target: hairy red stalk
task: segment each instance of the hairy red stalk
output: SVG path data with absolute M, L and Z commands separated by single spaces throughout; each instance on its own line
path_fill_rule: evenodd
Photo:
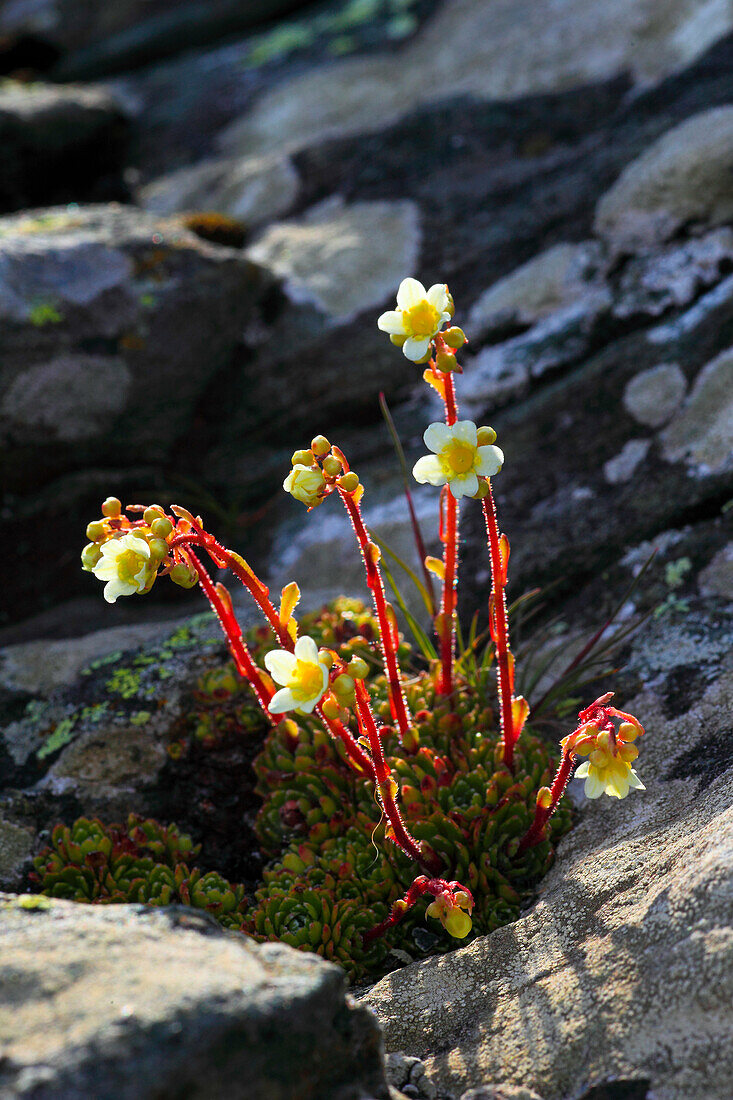
M 274 726 L 280 719 L 270 714 L 268 707 L 272 694 L 262 679 L 260 672 L 254 662 L 242 636 L 241 628 L 231 608 L 217 589 L 206 570 L 190 547 L 184 547 L 181 555 L 186 558 L 191 567 L 197 571 L 199 582 L 225 634 L 228 645 L 239 674 L 251 684 L 260 705 L 266 717 Z
M 381 922 L 363 934 L 363 943 L 367 945 L 387 932 L 389 928 L 399 923 L 420 898 L 428 894 L 435 898 L 444 893 L 452 893 L 454 888 L 459 888 L 464 892 L 469 893 L 460 883 L 447 881 L 439 878 L 420 876 L 412 884 L 404 896 L 393 903 L 389 915 Z
M 450 695 L 453 690 L 453 667 L 455 644 L 455 623 L 457 600 L 458 551 L 458 531 L 459 509 L 457 501 L 447 486 L 441 493 L 441 518 L 440 533 L 444 546 L 443 562 L 444 568 L 440 610 L 436 631 L 439 641 L 441 668 L 438 690 L 439 694 Z M 445 409 L 446 425 L 451 426 L 457 421 L 457 408 L 453 375 L 440 373 L 441 387 Z M 439 336 L 435 341 L 439 349 L 444 344 Z
M 375 777 L 375 782 L 382 807 L 391 827 L 394 842 L 412 859 L 432 875 L 438 873 L 442 868 L 440 860 L 427 855 L 409 832 L 402 818 L 395 800 L 395 791 L 397 786 L 385 758 L 381 737 L 372 712 L 369 694 L 363 681 L 357 681 L 355 686 L 357 715 L 360 726 L 370 745 Z
M 545 825 L 555 811 L 571 777 L 576 758 L 574 753 L 565 751 L 550 789 L 550 801 L 548 806 L 544 807 L 538 802 L 536 806 L 534 820 L 528 831 L 521 840 L 517 851 L 518 855 L 545 839 Z
M 500 537 L 497 522 L 496 509 L 490 482 L 487 478 L 489 490 L 482 503 L 487 531 L 492 573 L 493 591 L 494 640 L 496 648 L 498 689 L 500 705 L 500 715 L 504 762 L 510 769 L 513 764 L 513 751 L 517 738 L 515 734 L 512 708 L 513 696 L 513 678 L 510 665 L 510 658 L 507 609 L 505 591 L 506 582 L 505 569 L 500 550 Z
M 371 591 L 378 621 L 385 674 L 388 682 L 390 703 L 393 716 L 397 723 L 402 739 L 407 734 L 411 721 L 405 700 L 397 658 L 396 627 L 390 617 L 382 577 L 378 565 L 379 549 L 370 540 L 361 515 L 360 507 L 351 493 L 338 488 L 355 532 L 365 566 L 367 584 Z
M 232 611 L 224 605 L 212 581 L 191 548 L 191 543 L 203 546 L 217 565 L 229 567 L 239 578 L 253 596 L 282 645 L 290 651 L 294 649 L 293 639 L 280 621 L 279 614 L 269 599 L 269 591 L 237 554 L 233 554 L 202 529 L 192 533 L 184 533 L 171 540 L 169 547 L 180 551 L 199 572 L 201 584 L 224 631 L 241 675 L 249 679 L 269 720 L 275 724 L 282 718 L 270 715 L 267 706 L 272 696 L 262 680 L 260 671 L 254 663 L 242 639 L 241 629 Z M 319 704 L 316 713 L 333 738 L 342 742 L 350 759 L 371 779 L 375 778 L 371 760 L 358 744 L 351 731 L 340 721 L 326 718 Z M 238 650 L 235 654 L 233 643 Z

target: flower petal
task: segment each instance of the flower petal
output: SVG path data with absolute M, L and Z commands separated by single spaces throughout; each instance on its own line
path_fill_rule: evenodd
M 297 712 L 303 714 L 311 714 L 322 696 L 322 693 L 310 700 L 305 702 L 301 701 L 297 707 Z
M 117 578 L 113 578 L 107 582 L 103 591 L 103 595 L 106 602 L 113 604 L 119 596 L 130 595 L 134 594 L 136 590 L 135 586 L 128 584 Z
M 451 428 L 453 438 L 472 447 L 477 447 L 477 427 L 472 421 L 468 420 L 458 421 Z
M 413 468 L 413 475 L 416 481 L 421 484 L 430 484 L 436 486 L 441 486 L 445 484 L 447 479 L 439 459 L 434 455 L 429 455 L 421 458 L 417 461 Z
M 425 296 L 430 303 L 440 314 L 447 310 L 448 302 L 448 295 L 445 283 L 433 284 L 427 291 Z
M 430 424 L 424 433 L 423 438 L 425 443 L 429 450 L 438 455 L 446 445 L 450 443 L 453 437 L 452 429 L 446 424 L 439 422 L 435 422 Z
M 378 318 L 377 325 L 380 330 L 389 334 L 402 335 L 406 335 L 402 311 L 387 311 Z
M 486 445 L 478 448 L 478 461 L 476 469 L 479 474 L 485 476 L 493 476 L 501 470 L 504 460 L 504 455 L 502 450 L 494 445 Z
M 605 784 L 599 777 L 597 772 L 591 771 L 585 780 L 584 791 L 587 798 L 594 799 L 600 797 L 604 792 L 605 788 Z
M 295 709 L 298 705 L 289 688 L 281 688 L 272 698 L 268 706 L 269 711 L 273 714 L 282 713 Z
M 574 774 L 574 778 L 586 778 L 589 773 L 590 765 L 589 761 L 586 760 L 578 767 Z
M 426 297 L 426 290 L 422 283 L 413 278 L 409 277 L 403 280 L 400 285 L 397 292 L 397 306 L 399 310 L 407 310 L 416 305 Z
M 316 664 L 318 663 L 318 648 L 314 640 L 308 636 L 302 636 L 296 643 L 294 649 L 294 654 L 297 659 L 303 661 Z
M 404 356 L 416 363 L 425 356 L 428 350 L 430 343 L 430 337 L 408 337 L 402 348 Z
M 295 668 L 297 661 L 295 655 L 285 650 L 276 650 L 266 654 L 264 658 L 264 664 L 276 682 L 282 685 L 287 684 Z
M 464 496 L 474 496 L 478 490 L 478 479 L 476 475 L 473 471 L 455 476 L 449 481 L 449 489 L 454 498 L 459 499 Z
M 628 777 L 628 782 L 630 787 L 639 790 L 647 790 L 638 776 L 634 769 L 630 769 L 630 773 Z

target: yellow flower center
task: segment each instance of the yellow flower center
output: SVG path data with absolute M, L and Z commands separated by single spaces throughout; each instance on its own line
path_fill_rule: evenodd
M 469 444 L 455 440 L 449 443 L 441 453 L 441 457 L 448 466 L 448 471 L 457 474 L 462 474 L 474 469 L 476 458 L 476 449 Z
M 118 575 L 121 581 L 128 584 L 136 583 L 136 576 L 147 562 L 143 554 L 139 554 L 133 550 L 128 549 L 118 556 L 116 560 L 116 564 Z
M 298 659 L 287 685 L 296 701 L 303 702 L 310 700 L 321 692 L 323 685 L 323 675 L 320 665 Z
M 403 311 L 403 322 L 407 332 L 416 337 L 431 337 L 437 330 L 440 319 L 440 314 L 436 309 L 426 298 L 408 310 Z

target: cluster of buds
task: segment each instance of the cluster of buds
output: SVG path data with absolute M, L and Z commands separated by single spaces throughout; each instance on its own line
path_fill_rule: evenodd
M 360 487 L 359 479 L 356 473 L 350 471 L 343 455 L 338 448 L 333 448 L 324 435 L 318 435 L 312 440 L 310 448 L 295 451 L 291 459 L 292 469 L 283 483 L 283 488 L 297 500 L 306 505 L 309 510 L 317 506 L 337 487 L 353 495 Z
M 102 504 L 102 516 L 87 526 L 86 534 L 89 541 L 81 555 L 83 569 L 94 574 L 99 579 L 105 581 L 104 599 L 113 604 L 119 596 L 148 593 L 159 575 L 166 574 L 182 588 L 192 588 L 198 581 L 197 573 L 168 544 L 174 532 L 174 523 L 160 506 L 129 506 L 125 511 L 143 514 L 141 519 L 132 520 L 122 513 L 121 501 L 109 496 Z
M 462 939 L 468 935 L 472 926 L 471 914 L 474 907 L 474 899 L 470 891 L 458 881 L 450 881 L 421 875 L 416 878 L 405 895 L 393 903 L 388 917 L 364 936 L 366 943 L 383 934 L 389 928 L 397 924 L 422 897 L 432 896 L 433 900 L 426 909 L 427 916 L 438 920 L 453 938 Z
M 621 799 L 625 798 L 631 789 L 644 790 L 644 786 L 631 765 L 638 755 L 638 750 L 633 742 L 644 733 L 643 725 L 633 716 L 607 704 L 614 693 L 607 693 L 579 713 L 579 727 L 561 742 L 565 753 L 589 757 L 575 772 L 575 778 L 585 778 L 585 793 L 588 798 L 598 798 L 602 793 Z

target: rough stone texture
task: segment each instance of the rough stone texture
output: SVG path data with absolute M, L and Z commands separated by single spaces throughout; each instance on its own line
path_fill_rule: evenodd
M 255 945 L 241 935 L 223 933 L 212 919 L 182 907 L 154 911 L 140 906 L 90 907 L 56 900 L 36 909 L 25 907 L 33 899 L 3 895 L 0 899 L 0 943 L 11 968 L 0 1014 L 3 1060 L 0 1069 L 0 1098 L 27 1097 L 43 1100 L 90 1096 L 103 1100 L 172 1100 L 183 1095 L 196 1098 L 225 1095 L 246 1100 L 389 1100 L 377 1028 L 370 1014 L 346 999 L 344 974 L 338 967 L 280 944 Z
M 344 204 L 335 200 L 308 211 L 301 220 L 272 225 L 248 250 L 250 258 L 282 279 L 284 292 L 296 304 L 313 306 L 333 323 L 343 323 L 368 310 L 373 310 L 393 292 L 404 271 L 415 269 L 420 247 L 419 213 L 414 204 L 408 202 Z M 384 241 L 391 242 L 385 255 Z
M 460 1100 L 543 1100 L 534 1090 L 520 1086 L 504 1085 L 494 1085 L 490 1084 L 481 1086 L 475 1089 L 470 1089 L 462 1094 Z
M 622 802 L 607 800 L 589 805 L 580 823 L 562 845 L 555 868 L 543 883 L 537 904 L 521 920 L 446 957 L 407 968 L 382 980 L 364 997 L 383 1025 L 387 1049 L 409 1049 L 422 1058 L 441 1089 L 459 1089 L 493 1079 L 537 1089 L 546 1100 L 578 1098 L 585 1089 L 619 1077 L 647 1083 L 657 1100 L 727 1100 L 733 1069 L 729 1006 L 733 992 L 733 933 L 729 924 L 733 892 L 733 822 L 730 744 L 731 700 L 730 619 L 726 639 L 719 636 L 720 621 L 700 611 L 670 628 L 655 624 L 635 642 L 631 666 L 645 686 L 627 705 L 648 728 L 638 766 L 648 790 Z M 674 672 L 696 656 L 707 655 L 707 670 L 694 688 L 689 680 L 683 703 L 668 694 Z
M 17 84 L 9 81 L 0 85 L 0 142 L 3 152 L 0 168 L 0 211 L 10 211 L 25 207 L 64 202 L 124 198 L 126 193 L 121 174 L 129 135 L 127 120 L 117 100 L 109 93 L 101 89 L 72 86 L 61 87 Z
M 595 223 L 596 231 L 616 249 L 632 249 L 669 239 L 679 227 L 695 222 L 716 225 L 729 221 L 733 215 L 733 107 L 720 107 L 694 116 L 665 134 L 648 151 L 626 168 L 609 192 L 599 201 Z
M 730 467 L 733 454 L 733 349 L 724 352 L 701 370 L 683 407 L 660 436 L 664 456 L 670 463 L 685 459 L 693 473 L 716 473 Z
M 328 68 L 312 70 L 264 95 L 247 114 L 223 131 L 218 144 L 224 152 L 253 153 L 297 149 L 332 136 L 378 129 L 424 104 L 459 94 L 497 100 L 562 90 L 586 82 L 599 81 L 628 70 L 638 82 L 658 79 L 689 63 L 733 26 L 733 14 L 728 5 L 709 0 L 674 0 L 662 9 L 652 4 L 642 10 L 634 0 L 618 0 L 612 5 L 565 0 L 553 10 L 550 4 L 496 0 L 489 6 L 480 0 L 453 0 L 445 4 L 413 43 L 396 56 L 377 56 L 344 61 Z
M 184 168 L 155 179 L 140 189 L 138 200 L 144 208 L 152 212 L 165 215 L 188 211 L 216 211 L 242 221 L 247 227 L 255 228 L 285 214 L 295 202 L 299 188 L 299 178 L 289 158 L 275 156 L 255 157 L 209 160 L 193 167 Z

